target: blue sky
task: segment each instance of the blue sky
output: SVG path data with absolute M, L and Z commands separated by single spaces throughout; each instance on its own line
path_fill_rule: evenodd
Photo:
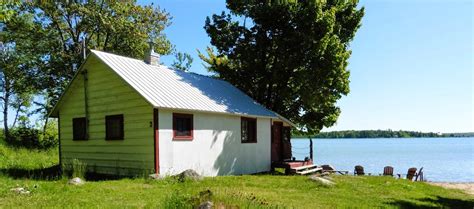
M 383 129 L 446 132 L 461 132 L 474 131 L 474 107 L 473 96 L 474 92 L 473 55 L 473 3 L 469 1 L 431 1 L 425 0 L 409 1 L 387 1 L 361 1 L 360 5 L 365 7 L 366 11 L 361 27 L 351 45 L 352 55 L 348 69 L 351 71 L 351 93 L 338 102 L 342 112 L 336 125 L 326 130 L 348 130 Z M 163 0 L 154 2 L 173 16 L 172 25 L 164 31 L 178 51 L 190 53 L 194 58 L 191 71 L 203 74 L 207 73 L 197 55 L 197 49 L 202 50 L 211 43 L 203 28 L 205 17 L 225 10 L 225 2 L 212 0 L 192 1 L 178 0 Z M 173 59 L 170 55 L 162 58 L 164 64 L 170 64 Z M 139 3 L 146 4 L 151 1 L 139 1 Z

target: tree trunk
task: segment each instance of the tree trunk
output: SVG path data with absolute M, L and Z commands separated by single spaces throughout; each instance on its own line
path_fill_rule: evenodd
M 5 140 L 10 140 L 10 137 L 8 123 L 8 109 L 9 105 L 10 89 L 10 83 L 7 78 L 5 78 L 4 83 L 5 87 L 4 85 L 3 105 L 3 110 L 4 134 Z
M 19 106 L 16 111 L 15 117 L 11 127 L 15 127 L 17 121 L 19 116 L 19 114 L 21 110 L 21 107 L 23 106 Z

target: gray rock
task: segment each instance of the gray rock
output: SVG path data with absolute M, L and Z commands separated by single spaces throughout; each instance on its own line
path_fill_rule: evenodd
M 76 177 L 74 178 L 69 180 L 68 183 L 68 184 L 75 185 L 83 185 L 85 183 L 84 180 L 80 179 L 82 178 Z
M 336 170 L 335 167 L 334 167 L 331 165 L 322 165 L 321 168 L 322 166 L 323 170 L 335 171 Z
M 314 181 L 318 182 L 324 185 L 331 186 L 335 184 L 335 183 L 327 179 L 319 177 L 315 175 L 313 175 L 308 178 Z
M 26 189 L 22 187 L 18 187 L 10 189 L 10 191 L 15 192 L 15 193 L 24 195 L 31 194 L 29 193 L 31 192 Z
M 213 203 L 211 201 L 207 201 L 202 203 L 198 206 L 198 209 L 212 209 L 213 207 Z
M 20 194 L 20 193 L 25 191 L 27 190 L 22 187 L 18 187 L 10 189 L 10 191 Z
M 195 181 L 201 180 L 204 178 L 195 171 L 191 169 L 189 169 L 182 172 L 181 173 L 174 176 L 175 177 L 180 181 L 182 182 L 188 179 Z

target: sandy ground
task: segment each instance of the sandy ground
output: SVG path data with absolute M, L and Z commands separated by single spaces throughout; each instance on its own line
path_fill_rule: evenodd
M 450 189 L 459 189 L 464 191 L 469 194 L 474 195 L 474 183 L 452 183 L 434 182 L 430 182 L 428 183 L 434 185 L 439 186 Z

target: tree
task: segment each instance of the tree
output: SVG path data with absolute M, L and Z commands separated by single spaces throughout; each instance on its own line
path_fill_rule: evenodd
M 336 105 L 336 101 L 349 93 L 349 72 L 346 68 L 350 54 L 349 45 L 360 25 L 364 9 L 357 9 L 357 1 L 341 1 L 335 0 L 321 1 L 317 0 L 307 1 L 270 1 L 242 0 L 232 1 L 228 0 L 227 4 L 230 14 L 224 12 L 207 17 L 204 28 L 211 39 L 211 43 L 216 50 L 216 55 L 208 49 L 208 56 L 200 55 L 208 65 L 208 70 L 215 73 L 218 77 L 231 83 L 268 108 L 288 118 L 310 134 L 318 132 L 324 127 L 332 126 L 337 120 L 340 110 Z
M 90 1 L 24 1 L 20 4 L 9 4 L 1 6 L 10 10 L 0 12 L 0 18 L 4 20 L 2 33 L 8 32 L 10 36 L 9 40 L 4 42 L 14 46 L 19 43 L 26 41 L 35 44 L 26 46 L 21 50 L 14 51 L 18 56 L 27 58 L 33 64 L 21 71 L 35 71 L 37 79 L 30 84 L 41 90 L 40 95 L 45 95 L 42 100 L 41 109 L 36 112 L 42 112 L 47 122 L 47 115 L 83 61 L 83 41 L 88 49 L 96 49 L 136 58 L 142 59 L 150 41 L 155 43 L 155 51 L 161 54 L 168 54 L 173 51 L 173 47 L 162 31 L 171 23 L 169 14 L 152 5 L 144 6 L 137 5 L 135 1 L 94 0 Z M 32 17 L 31 27 L 22 28 L 17 26 L 17 19 Z
M 178 52 L 174 54 L 176 55 L 175 56 L 176 60 L 173 62 L 171 66 L 175 69 L 185 71 L 189 71 L 192 65 L 193 59 L 190 54 Z
M 30 84 L 34 83 L 35 75 L 34 67 L 32 68 L 32 61 L 38 59 L 31 56 L 31 54 L 26 49 L 30 47 L 33 43 L 28 39 L 22 41 L 17 43 L 10 41 L 19 36 L 23 37 L 23 34 L 15 34 L 9 29 L 14 28 L 23 29 L 32 27 L 33 20 L 31 16 L 26 15 L 19 17 L 18 14 L 18 10 L 13 9 L 17 5 L 3 6 L 6 11 L 3 12 L 10 15 L 2 20 L 9 21 L 9 28 L 5 27 L 4 23 L 0 23 L 0 93 L 0 104 L 2 108 L 4 133 L 5 139 L 10 140 L 10 130 L 8 113 L 10 112 L 10 108 L 13 108 L 15 115 L 13 122 L 11 126 L 15 126 L 20 116 L 20 113 L 27 113 L 27 108 L 31 106 L 33 95 L 37 92 L 35 86 Z M 23 51 L 23 53 L 18 53 Z

